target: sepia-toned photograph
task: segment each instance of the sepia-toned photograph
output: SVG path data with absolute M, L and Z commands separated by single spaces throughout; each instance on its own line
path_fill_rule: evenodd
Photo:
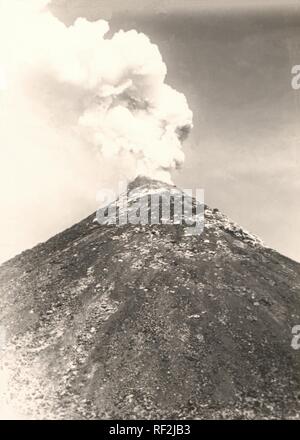
M 107 438 L 153 438 L 201 435 L 201 421 L 223 421 L 300 420 L 300 0 L 0 0 L 0 420 L 46 421 L 93 420 Z

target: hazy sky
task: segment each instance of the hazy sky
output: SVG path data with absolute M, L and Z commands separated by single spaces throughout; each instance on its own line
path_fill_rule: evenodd
M 159 47 L 168 68 L 168 83 L 184 92 L 194 113 L 194 129 L 185 147 L 186 159 L 183 169 L 173 175 L 175 182 L 184 187 L 201 187 L 205 189 L 207 203 L 218 207 L 240 224 L 257 234 L 270 246 L 295 259 L 300 260 L 300 205 L 299 201 L 300 179 L 299 170 L 300 148 L 300 93 L 291 88 L 291 66 L 300 63 L 300 1 L 275 0 L 223 1 L 180 0 L 138 1 L 57 0 L 55 11 L 67 21 L 72 21 L 76 15 L 84 15 L 92 20 L 103 16 L 109 20 L 113 30 L 120 28 L 129 29 L 133 27 L 147 34 Z
M 300 223 L 299 191 L 300 187 L 299 163 L 300 155 L 300 91 L 294 91 L 291 86 L 291 67 L 300 63 L 300 1 L 276 0 L 150 0 L 52 0 L 51 10 L 68 25 L 78 17 L 85 17 L 92 21 L 102 18 L 110 21 L 111 33 L 121 29 L 128 30 L 133 28 L 148 35 L 158 46 L 168 69 L 167 84 L 184 93 L 194 114 L 194 128 L 184 147 L 186 158 L 183 168 L 173 173 L 174 182 L 183 188 L 204 188 L 206 203 L 221 210 L 234 220 L 262 238 L 267 245 L 300 262 L 300 235 L 297 228 Z M 22 218 L 22 226 L 18 227 L 21 218 L 12 218 L 10 228 L 2 228 L 0 261 L 74 223 L 90 213 L 92 204 L 85 197 L 86 192 L 82 189 L 82 198 L 76 194 L 69 205 L 62 199 L 56 202 L 55 196 L 59 191 L 60 181 L 53 178 L 53 197 L 38 216 L 33 209 L 31 218 Z M 73 177 L 68 175 L 68 160 L 76 161 L 76 147 L 72 145 L 62 158 L 59 151 L 50 152 L 51 165 L 55 167 L 56 155 L 60 174 L 68 183 Z M 86 168 L 86 185 L 93 198 L 98 187 Z M 53 93 L 53 88 L 40 90 L 37 82 L 35 92 L 47 97 Z M 34 203 L 39 206 L 40 189 L 37 185 Z M 65 105 L 64 101 L 52 96 L 56 106 Z M 74 168 L 81 166 L 80 155 Z M 68 119 L 70 114 L 66 107 L 64 113 Z M 71 92 L 62 90 L 62 96 Z M 107 168 L 99 173 L 106 174 Z
M 124 14 L 134 15 L 138 14 L 145 15 L 151 15 L 159 13 L 165 13 L 169 14 L 187 12 L 191 13 L 202 12 L 205 10 L 214 11 L 228 10 L 232 13 L 237 11 L 246 10 L 257 10 L 268 9 L 268 11 L 297 6 L 298 0 L 185 0 L 114 0 L 52 0 L 52 5 L 63 15 L 68 18 L 73 17 L 77 14 L 82 15 L 83 11 L 89 18 L 94 18 L 103 17 L 107 13 L 106 18 L 110 18 L 114 15 Z

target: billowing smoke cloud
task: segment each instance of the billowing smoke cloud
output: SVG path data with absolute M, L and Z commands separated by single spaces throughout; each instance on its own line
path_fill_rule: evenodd
M 77 19 L 72 26 L 67 27 L 47 10 L 47 0 L 0 0 L 0 148 L 1 174 L 0 179 L 2 215 L 0 230 L 6 229 L 7 247 L 11 248 L 13 235 L 17 248 L 27 247 L 72 223 L 96 207 L 95 195 L 101 186 L 116 184 L 118 179 L 125 177 L 129 179 L 141 174 L 169 181 L 171 169 L 183 162 L 182 142 L 192 126 L 192 114 L 183 95 L 165 84 L 166 69 L 157 46 L 151 43 L 147 36 L 134 30 L 126 32 L 120 31 L 108 39 L 109 24 L 105 21 L 90 22 L 82 18 Z

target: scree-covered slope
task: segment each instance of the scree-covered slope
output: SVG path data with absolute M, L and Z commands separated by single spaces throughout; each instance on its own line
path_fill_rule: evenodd
M 300 352 L 291 347 L 292 327 L 300 323 L 300 265 L 270 249 L 264 247 L 258 239 L 231 222 L 217 210 L 205 208 L 205 230 L 201 235 L 187 236 L 183 225 L 127 225 L 120 227 L 96 223 L 94 214 L 80 223 L 2 265 L 0 269 L 0 328 L 2 336 L 0 367 L 0 417 L 53 418 L 295 418 L 300 415 Z M 136 196 L 158 190 L 167 191 L 169 187 L 159 182 L 138 179 L 132 187 Z

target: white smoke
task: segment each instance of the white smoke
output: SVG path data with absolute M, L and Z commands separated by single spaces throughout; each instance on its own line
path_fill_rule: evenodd
M 0 0 L 0 112 L 1 208 L 5 215 L 0 221 L 0 228 L 12 233 L 20 249 L 47 237 L 96 207 L 95 194 L 101 185 L 116 183 L 120 177 L 132 178 L 139 173 L 170 182 L 170 170 L 185 160 L 181 142 L 192 126 L 192 114 L 183 95 L 165 84 L 166 68 L 157 46 L 151 43 L 147 36 L 134 30 L 126 32 L 120 31 L 108 39 L 109 24 L 103 20 L 90 22 L 83 18 L 78 19 L 69 28 L 52 15 L 46 7 L 48 0 Z

